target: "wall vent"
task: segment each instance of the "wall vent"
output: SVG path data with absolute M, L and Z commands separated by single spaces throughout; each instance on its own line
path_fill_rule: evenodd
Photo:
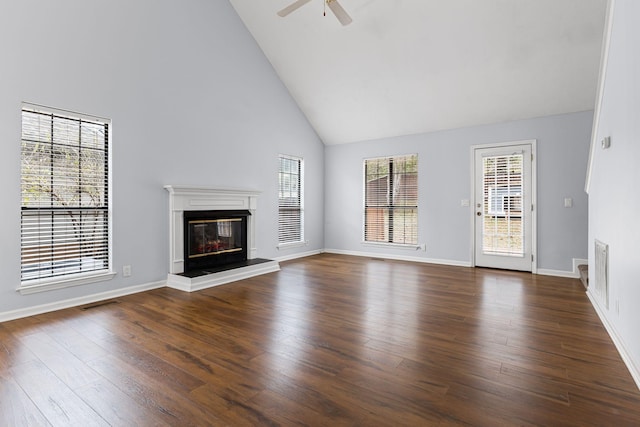
M 609 297 L 608 274 L 609 266 L 608 245 L 598 240 L 595 240 L 595 282 L 594 287 L 595 293 L 607 309 L 609 308 Z

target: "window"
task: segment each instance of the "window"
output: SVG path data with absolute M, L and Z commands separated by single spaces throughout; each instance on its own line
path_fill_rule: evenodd
M 303 191 L 303 162 L 301 158 L 279 155 L 279 199 L 278 240 L 279 244 L 299 243 L 303 242 Z
M 110 268 L 109 207 L 109 121 L 56 110 L 24 106 L 22 110 L 21 165 L 21 288 L 41 287 L 45 284 L 65 282 L 107 274 Z
M 411 155 L 368 159 L 364 160 L 364 171 L 365 177 L 364 242 L 373 242 L 417 245 L 417 200 L 418 196 L 417 185 L 417 155 Z
M 488 195 L 488 214 L 495 216 L 520 216 L 521 210 L 521 204 L 522 194 L 521 185 L 507 186 L 487 185 Z M 485 175 L 485 181 L 487 181 L 487 177 Z

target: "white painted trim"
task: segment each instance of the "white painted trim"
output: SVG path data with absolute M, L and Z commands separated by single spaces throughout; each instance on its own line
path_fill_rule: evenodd
M 170 249 L 169 272 L 175 274 L 184 272 L 183 220 L 185 211 L 222 210 L 249 210 L 251 215 L 247 217 L 247 259 L 253 259 L 257 257 L 255 230 L 257 206 L 257 199 L 260 193 L 259 191 L 228 188 L 212 188 L 195 186 L 165 185 L 164 187 L 169 193 L 169 239 Z
M 310 256 L 317 255 L 323 252 L 322 250 L 312 250 L 314 251 L 309 251 L 301 253 L 292 254 L 274 258 L 275 261 L 281 262 L 295 259 L 302 258 Z
M 606 330 L 613 342 L 636 384 L 636 385 L 640 391 L 640 368 L 634 364 L 632 355 L 627 350 L 623 340 L 622 340 L 612 324 L 608 320 L 598 303 L 598 298 L 593 295 L 590 287 L 586 292 L 587 296 Z
M 582 264 L 587 264 L 589 260 L 573 258 L 572 263 L 573 261 L 573 271 L 556 270 L 548 269 L 538 269 L 536 274 L 550 276 L 570 278 L 574 278 L 579 279 L 580 277 L 580 272 L 577 267 Z
M 530 145 L 532 158 L 531 163 L 531 202 L 533 209 L 531 212 L 531 235 L 532 233 L 531 251 L 533 258 L 531 265 L 531 274 L 538 274 L 537 233 L 537 213 L 538 209 L 537 198 L 537 139 L 531 139 L 525 140 L 472 145 L 470 148 L 470 167 L 471 183 L 470 187 L 471 195 L 470 201 L 472 209 L 470 211 L 471 231 L 470 266 L 475 267 L 476 265 L 475 253 L 476 237 L 476 223 L 475 219 L 476 211 L 476 191 L 475 154 L 476 150 L 482 149 L 503 148 L 513 146 Z
M 449 260 L 404 256 L 356 251 L 350 251 L 335 249 L 326 249 L 322 252 L 337 254 L 374 258 L 378 258 L 402 261 L 409 261 L 413 262 L 434 264 L 464 267 L 472 267 L 470 262 L 465 261 Z
M 580 278 L 580 272 L 578 268 L 579 265 L 588 265 L 588 261 L 587 259 L 583 259 L 573 258 L 573 271 L 577 278 Z
M 220 272 L 203 276 L 191 278 L 174 274 L 169 274 L 166 285 L 171 288 L 187 292 L 192 292 L 237 281 L 280 270 L 279 264 L 275 261 L 271 261 L 262 263 Z
M 600 120 L 600 116 L 602 105 L 607 71 L 611 37 L 613 25 L 613 19 L 615 4 L 615 0 L 608 0 L 607 9 L 601 51 L 600 69 L 598 83 L 593 122 L 591 140 L 585 183 L 585 192 L 589 194 L 594 159 L 596 147 L 599 146 L 597 139 Z
M 77 118 L 83 120 L 97 122 L 107 122 L 111 127 L 112 120 L 108 118 L 95 115 L 92 115 L 75 111 L 62 109 L 23 101 L 21 104 L 21 108 L 41 113 L 50 114 L 52 113 L 56 115 L 63 116 L 69 118 Z
M 309 242 L 310 241 L 307 240 L 303 241 L 291 242 L 285 243 L 281 243 L 276 246 L 277 251 L 278 250 L 284 250 L 301 247 L 306 246 L 308 246 Z
M 381 248 L 396 249 L 415 251 L 422 249 L 424 245 L 412 244 L 402 244 L 398 243 L 380 242 L 367 241 L 363 241 L 360 243 L 364 246 L 381 247 Z
M 30 307 L 0 313 L 0 322 L 3 322 L 50 312 L 79 306 L 128 295 L 164 287 L 166 283 L 164 281 L 160 281 L 109 291 L 71 299 Z
M 56 115 L 69 118 L 75 118 L 87 121 L 98 122 L 108 125 L 107 146 L 107 190 L 107 239 L 108 265 L 106 269 L 98 271 L 93 271 L 86 273 L 72 273 L 67 275 L 22 281 L 16 290 L 22 295 L 26 295 L 105 281 L 110 280 L 117 274 L 114 270 L 113 263 L 113 181 L 112 150 L 113 132 L 112 119 L 95 115 L 91 115 L 74 111 L 61 109 L 22 101 L 21 110 L 27 110 L 40 113 Z
M 545 269 L 538 269 L 536 274 L 540 275 L 549 276 L 568 278 L 578 278 L 575 274 L 574 272 L 561 270 Z
M 99 273 L 93 272 L 86 274 L 72 274 L 67 276 L 63 276 L 39 280 L 25 281 L 16 289 L 22 295 L 26 295 L 53 290 L 88 284 L 106 281 L 113 279 L 117 273 L 113 271 L 104 271 Z
M 537 218 L 538 207 L 537 198 L 537 161 L 538 157 L 537 152 L 537 140 L 531 140 L 531 150 L 532 158 L 531 169 L 532 189 L 531 201 L 533 208 L 531 213 L 532 253 L 533 257 L 532 266 L 532 274 L 537 274 L 538 266 L 537 234 L 538 223 Z

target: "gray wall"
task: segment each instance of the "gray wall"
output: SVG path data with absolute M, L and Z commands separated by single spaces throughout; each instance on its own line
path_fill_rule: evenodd
M 533 139 L 537 139 L 538 255 L 538 269 L 568 273 L 573 271 L 573 258 L 587 259 L 587 198 L 584 192 L 584 182 L 592 122 L 592 111 L 513 122 L 326 147 L 325 152 L 325 247 L 329 250 L 348 253 L 389 255 L 401 258 L 424 260 L 464 265 L 471 262 L 472 239 L 471 232 L 471 207 L 461 207 L 461 199 L 471 199 L 471 145 L 486 144 Z M 363 158 L 416 152 L 419 157 L 419 244 L 426 244 L 426 252 L 402 249 L 380 248 L 362 244 L 363 180 Z M 574 204 L 573 208 L 564 208 L 564 197 L 572 197 Z
M 101 2 L 77 0 L 29 0 L 3 3 L 0 19 L 0 51 L 3 59 L 0 69 L 0 178 L 3 185 L 3 205 L 0 224 L 0 272 L 0 313 L 167 279 L 168 264 L 168 195 L 162 186 L 168 184 L 245 188 L 262 191 L 258 204 L 257 239 L 258 256 L 270 258 L 323 249 L 323 145 L 228 2 L 205 0 L 191 0 L 187 3 L 170 0 L 120 0 Z M 25 101 L 113 119 L 113 257 L 115 270 L 120 273 L 124 264 L 131 264 L 134 275 L 125 279 L 119 274 L 111 281 L 25 296 L 18 294 L 20 255 L 20 102 Z M 281 153 L 305 157 L 307 247 L 277 251 L 277 155 Z
M 609 309 L 592 293 L 594 301 L 626 361 L 640 387 L 640 309 L 640 224 L 637 219 L 640 208 L 640 56 L 640 3 L 636 0 L 617 0 L 615 4 L 609 54 L 606 71 L 601 77 L 605 90 L 600 106 L 599 125 L 595 132 L 595 142 L 607 136 L 611 136 L 611 147 L 605 151 L 595 144 L 593 154 L 593 164 L 589 190 L 589 251 L 590 277 L 595 277 L 594 267 L 594 239 L 609 244 Z

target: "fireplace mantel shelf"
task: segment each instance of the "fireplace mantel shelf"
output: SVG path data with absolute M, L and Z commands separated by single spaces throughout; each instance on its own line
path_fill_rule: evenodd
M 173 185 L 167 185 L 163 187 L 171 194 L 180 195 L 210 195 L 219 196 L 230 195 L 236 197 L 248 197 L 253 196 L 257 197 L 260 193 L 259 191 L 245 189 L 227 188 L 214 188 L 199 186 Z
M 170 254 L 169 273 L 167 281 L 167 286 L 187 291 L 193 291 L 279 270 L 279 264 L 275 261 L 251 267 L 245 267 L 224 272 L 216 273 L 191 279 L 180 275 L 184 272 L 183 221 L 184 211 L 211 210 L 247 210 L 252 214 L 248 217 L 247 230 L 247 260 L 257 258 L 257 249 L 255 243 L 255 229 L 257 210 L 257 200 L 260 192 L 254 190 L 227 188 L 214 188 L 197 186 L 175 185 L 165 185 L 165 189 L 169 194 L 170 238 Z

